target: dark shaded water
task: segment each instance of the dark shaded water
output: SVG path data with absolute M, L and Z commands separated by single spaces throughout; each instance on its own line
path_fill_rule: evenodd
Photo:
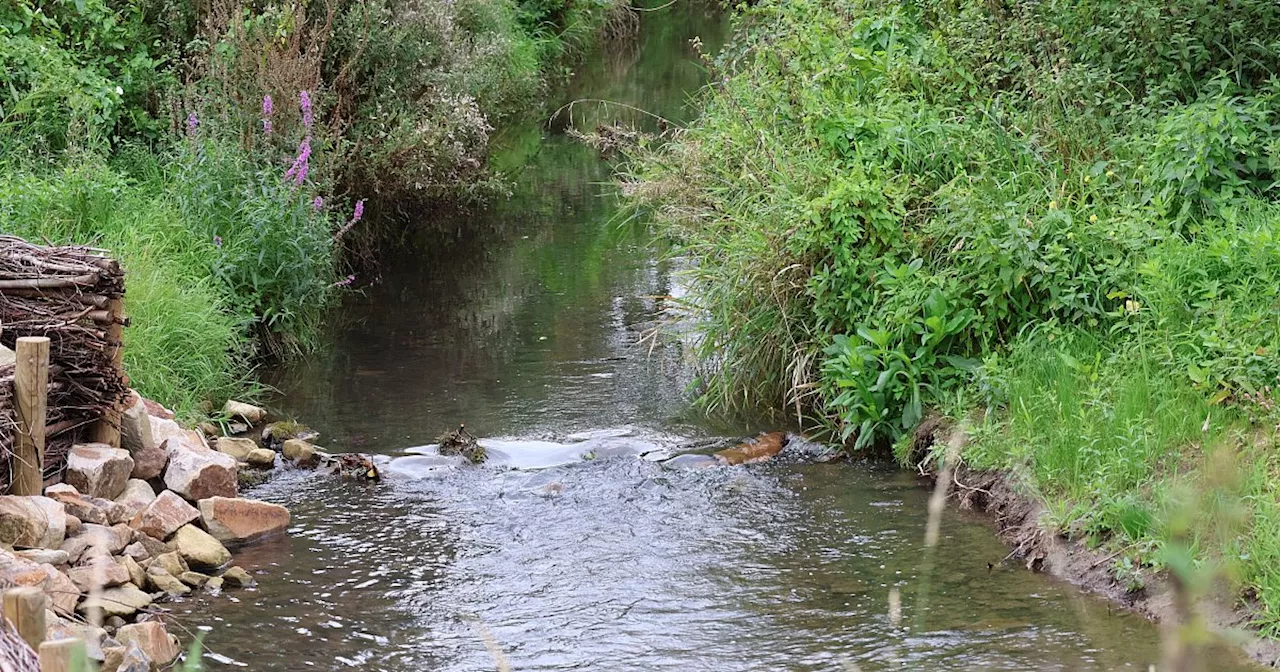
M 486 639 L 502 650 L 514 670 L 791 670 L 888 669 L 1144 669 L 1158 657 L 1154 627 L 1042 576 L 1013 568 L 988 569 L 1008 552 L 983 522 L 948 512 L 941 544 L 932 555 L 923 548 L 926 494 L 908 475 L 885 467 L 794 462 L 675 472 L 633 455 L 528 470 L 488 467 L 360 485 L 295 471 L 249 494 L 288 505 L 295 515 L 290 537 L 241 552 L 236 561 L 260 573 L 258 590 L 177 604 L 185 622 L 205 624 L 216 667 L 241 666 L 256 670 L 494 670 Z M 334 314 L 332 347 L 320 357 L 279 373 L 280 408 L 318 427 L 328 448 L 396 455 L 463 421 L 479 435 L 563 440 L 573 432 L 630 426 L 635 438 L 666 447 L 755 428 L 710 427 L 687 409 L 678 352 L 635 345 L 665 299 L 681 290 L 641 229 L 615 224 L 609 167 L 592 150 L 533 124 L 504 138 L 508 150 L 500 159 L 517 181 L 512 199 L 466 217 L 473 237 L 427 236 L 389 257 L 381 282 Z M 613 56 L 588 59 L 567 95 L 624 101 L 680 120 L 686 97 L 705 77 L 686 42 L 697 35 L 713 50 L 727 31 L 722 15 L 680 2 L 666 11 L 646 14 L 640 40 Z M 513 451 L 519 460 L 537 460 L 542 449 L 533 444 Z M 891 615 L 890 594 L 901 594 L 901 620 Z

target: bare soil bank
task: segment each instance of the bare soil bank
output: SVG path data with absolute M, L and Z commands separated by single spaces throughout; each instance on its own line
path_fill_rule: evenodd
M 1176 628 L 1178 617 L 1173 583 L 1165 573 L 1143 569 L 1144 589 L 1132 591 L 1116 578 L 1113 569 L 1119 554 L 1087 548 L 1083 542 L 1044 528 L 1040 523 L 1043 504 L 1018 484 L 1017 477 L 1009 472 L 972 470 L 961 464 L 951 472 L 947 498 L 961 508 L 984 513 L 991 517 L 999 535 L 1013 550 L 1004 562 L 1020 561 L 1033 571 L 1047 573 L 1092 593 L 1102 595 L 1121 607 L 1138 613 L 1160 624 L 1166 633 Z M 1206 626 L 1219 640 L 1201 654 L 1212 661 L 1213 649 L 1236 646 L 1255 662 L 1270 667 L 1280 667 L 1280 641 L 1263 637 L 1252 625 L 1248 609 L 1224 593 L 1215 598 L 1202 600 L 1194 607 Z M 915 433 L 915 448 L 921 452 L 933 445 L 965 440 L 951 424 L 935 418 L 926 420 Z M 932 471 L 925 474 L 931 487 L 936 487 L 939 473 Z

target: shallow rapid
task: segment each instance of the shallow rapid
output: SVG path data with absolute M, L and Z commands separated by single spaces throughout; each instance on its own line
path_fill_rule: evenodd
M 197 597 L 173 605 L 178 621 L 203 630 L 212 669 L 293 670 L 477 671 L 498 669 L 494 650 L 516 670 L 819 670 L 860 669 L 1143 670 L 1157 660 L 1158 636 L 1151 624 L 1003 559 L 1008 552 L 986 522 L 952 510 L 944 516 L 942 543 L 930 552 L 923 544 L 927 494 L 911 475 L 882 464 L 817 463 L 799 440 L 769 463 L 729 467 L 674 469 L 664 457 L 777 427 L 709 424 L 687 405 L 689 373 L 678 349 L 639 343 L 681 286 L 645 228 L 618 220 L 609 166 L 594 150 L 565 136 L 565 117 L 550 125 L 538 121 L 508 131 L 495 162 L 514 179 L 513 197 L 470 212 L 424 215 L 420 231 L 403 250 L 388 251 L 380 277 L 334 312 L 329 346 L 316 356 L 275 373 L 269 380 L 282 391 L 274 406 L 319 429 L 326 449 L 375 453 L 386 476 L 381 483 L 344 481 L 310 472 L 292 471 L 246 494 L 287 505 L 294 514 L 289 536 L 241 551 L 235 562 L 258 573 L 258 588 L 215 600 Z M 691 114 L 688 99 L 707 77 L 690 40 L 713 52 L 727 36 L 726 17 L 703 3 L 686 2 L 644 14 L 638 38 L 585 59 L 563 99 L 604 99 L 641 107 L 678 122 Z M 434 437 L 465 422 L 495 458 L 485 467 L 462 466 L 433 454 Z M 618 118 L 624 108 L 583 103 L 574 107 L 574 127 L 589 132 L 596 120 Z

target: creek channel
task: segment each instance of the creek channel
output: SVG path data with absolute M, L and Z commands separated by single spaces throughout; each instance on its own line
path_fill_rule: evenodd
M 499 648 L 514 670 L 823 670 L 860 669 L 1144 670 L 1159 658 L 1156 627 L 1069 586 L 1000 561 L 1009 552 L 980 517 L 948 510 L 937 549 L 924 549 L 927 492 L 910 475 L 884 465 L 781 459 L 766 464 L 676 471 L 634 454 L 750 434 L 765 427 L 712 425 L 688 406 L 686 368 L 674 348 L 636 345 L 671 297 L 681 294 L 679 277 L 644 227 L 619 224 L 610 164 L 595 150 L 563 133 L 567 124 L 586 131 L 605 119 L 653 124 L 622 107 L 580 102 L 556 123 L 533 122 L 504 133 L 496 163 L 514 182 L 512 197 L 466 213 L 425 215 L 430 224 L 385 257 L 380 277 L 333 312 L 328 345 L 320 354 L 267 376 L 282 393 L 272 405 L 318 429 L 326 449 L 397 457 L 463 422 L 475 435 L 507 438 L 492 466 L 450 470 L 396 459 L 381 483 L 352 482 L 302 471 L 289 472 L 245 494 L 286 505 L 294 513 L 290 535 L 240 552 L 235 562 L 259 574 L 257 590 L 175 603 L 177 620 L 203 633 L 211 669 L 291 670 L 478 671 L 498 669 L 489 647 Z M 682 2 L 642 15 L 639 36 L 587 56 L 562 93 L 563 100 L 600 99 L 633 105 L 680 124 L 692 115 L 689 98 L 707 78 L 691 39 L 713 54 L 728 37 L 728 19 L 708 3 Z M 609 448 L 588 461 L 551 443 L 592 437 Z M 900 617 L 890 607 L 890 592 L 900 594 Z

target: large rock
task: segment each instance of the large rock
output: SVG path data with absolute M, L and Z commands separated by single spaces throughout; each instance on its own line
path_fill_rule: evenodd
M 127 646 L 133 642 L 146 653 L 154 665 L 163 667 L 174 661 L 181 652 L 177 638 L 168 633 L 162 623 L 154 621 L 126 625 L 118 629 L 114 639 Z
M 261 422 L 266 416 L 265 410 L 259 407 L 249 404 L 232 400 L 228 400 L 224 406 L 223 412 L 227 417 L 232 419 L 239 418 L 252 425 Z
M 181 527 L 199 518 L 201 513 L 181 497 L 166 489 L 145 509 L 136 516 L 130 524 L 131 527 L 159 540 L 166 540 Z
M 127 508 L 113 501 L 81 494 L 72 486 L 68 484 L 57 484 L 46 489 L 46 496 L 61 503 L 67 513 L 78 518 L 81 522 L 103 525 L 110 525 L 125 521 L 129 518 Z
M 127 617 L 148 606 L 153 602 L 150 595 L 131 583 L 127 583 L 121 586 L 106 589 L 98 595 L 92 595 L 79 604 L 77 610 L 82 614 L 88 614 L 95 609 L 100 609 L 104 617 L 116 616 Z
M 173 420 L 176 416 L 173 411 L 154 401 L 146 398 L 141 395 L 135 390 L 131 390 L 132 398 L 129 403 L 131 405 L 137 401 L 140 400 L 149 415 L 154 417 Z
M 285 458 L 304 466 L 314 463 L 316 459 L 316 449 L 314 445 L 302 439 L 290 439 L 283 442 L 282 451 Z
M 220 452 L 230 455 L 239 461 L 244 461 L 252 451 L 258 448 L 257 444 L 253 440 L 245 438 L 220 437 L 216 440 L 215 449 Z
M 44 496 L 7 496 L 0 496 L 0 543 L 22 548 L 47 548 L 56 549 L 61 545 L 66 534 L 66 515 L 61 503 Z
M 67 577 L 51 565 L 38 563 L 18 557 L 6 551 L 0 550 L 0 585 L 8 587 L 14 586 L 38 588 L 47 594 L 54 608 L 64 612 L 74 608 L 80 596 L 79 590 Z
M 157 498 L 153 488 L 145 481 L 137 479 L 132 479 L 127 482 L 124 491 L 114 500 L 124 508 L 127 516 L 131 519 L 144 509 Z
M 277 454 L 273 451 L 265 448 L 256 448 L 248 453 L 244 459 L 250 466 L 260 469 L 270 469 L 274 467 Z
M 51 641 L 61 639 L 81 639 L 85 644 L 87 657 L 96 661 L 104 660 L 103 642 L 108 636 L 105 629 L 56 617 L 46 620 L 46 640 Z
M 147 480 L 159 477 L 162 473 L 168 459 L 168 453 L 162 441 L 156 439 L 151 418 L 141 398 L 136 398 L 135 403 L 121 414 L 121 448 L 129 452 L 134 460 L 134 467 L 131 476 L 137 479 Z
M 185 561 L 194 568 L 216 568 L 226 564 L 231 560 L 231 554 L 217 539 L 193 525 L 188 524 L 177 531 L 170 542 Z
M 125 567 L 129 574 L 131 582 L 141 587 L 146 586 L 146 572 L 138 563 L 135 559 L 127 555 L 123 555 L 120 559 L 120 564 Z
M 290 513 L 284 506 L 250 499 L 214 497 L 198 501 L 200 517 L 204 526 L 214 538 L 224 543 L 239 544 L 282 532 L 286 529 L 290 521 Z
M 242 568 L 237 566 L 233 566 L 225 570 L 221 577 L 226 585 L 233 587 L 245 588 L 255 586 L 256 582 L 248 572 Z
M 70 452 L 67 459 L 65 482 L 84 494 L 105 499 L 113 499 L 122 493 L 134 467 L 134 462 L 128 451 L 112 448 L 104 443 L 75 444 Z
M 178 578 L 159 566 L 153 565 L 146 570 L 148 584 L 152 590 L 162 592 L 172 596 L 181 596 L 190 593 L 191 589 Z
M 238 463 L 234 457 L 205 448 L 198 448 L 181 443 L 176 444 L 170 443 L 170 460 L 164 476 L 165 486 L 192 501 L 216 496 L 235 497 L 237 493 L 237 477 Z
M 86 549 L 96 549 L 101 553 L 108 555 L 117 555 L 132 542 L 133 533 L 131 528 L 127 525 L 122 524 L 108 527 L 94 524 L 85 524 L 80 534 L 68 539 L 68 541 L 83 541 Z M 63 550 L 72 551 L 64 546 Z
M 173 576 L 177 577 L 191 570 L 186 562 L 177 551 L 167 553 L 158 555 L 148 564 L 147 570 L 154 568 L 162 569 Z
M 73 613 L 81 595 L 80 589 L 68 576 L 51 565 L 43 564 L 39 566 L 45 571 L 48 579 L 43 588 L 50 599 L 50 603 L 55 612 L 69 615 Z
M 109 557 L 99 556 L 81 566 L 73 568 L 68 572 L 69 578 L 81 592 L 89 592 L 98 587 L 113 587 L 132 582 L 132 577 L 127 567 Z
M 119 664 L 115 668 L 114 672 L 150 672 L 157 667 L 148 655 L 137 642 L 132 642 L 124 647 L 124 653 Z
M 69 555 L 66 552 L 59 549 L 30 549 L 28 550 L 16 551 L 15 555 L 26 560 L 38 563 L 58 566 L 67 565 L 70 561 Z

